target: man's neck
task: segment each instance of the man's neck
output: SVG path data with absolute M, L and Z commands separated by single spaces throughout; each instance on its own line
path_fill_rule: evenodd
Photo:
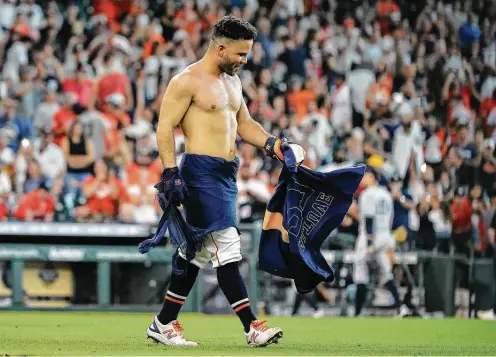
M 214 62 L 213 56 L 212 49 L 209 48 L 203 57 L 197 62 L 200 66 L 206 70 L 206 72 L 214 76 L 219 77 L 221 76 L 223 72 L 219 69 L 217 64 L 215 60 Z

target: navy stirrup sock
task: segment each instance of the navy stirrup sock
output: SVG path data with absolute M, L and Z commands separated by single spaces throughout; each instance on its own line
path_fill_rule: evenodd
M 227 299 L 243 324 L 245 332 L 249 332 L 251 323 L 256 320 L 256 318 L 252 311 L 249 301 L 246 287 L 239 271 L 238 262 L 233 262 L 217 268 L 217 277 L 219 285 Z
M 164 325 L 176 320 L 180 310 L 194 285 L 199 272 L 199 268 L 178 256 L 176 262 L 177 266 L 181 269 L 185 269 L 187 267 L 185 275 L 181 276 L 178 275 L 173 272 L 171 276 L 171 280 L 162 309 L 157 317 L 160 323 L 164 324 Z

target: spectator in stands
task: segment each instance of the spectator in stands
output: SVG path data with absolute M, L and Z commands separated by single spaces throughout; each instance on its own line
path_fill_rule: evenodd
M 81 63 L 77 63 L 75 72 L 73 76 L 65 79 L 62 84 L 63 91 L 66 93 L 75 93 L 77 97 L 77 103 L 83 107 L 88 108 L 90 103 L 91 96 L 93 87 L 93 82 L 89 79 L 87 79 L 85 66 Z
M 83 132 L 83 127 L 79 121 L 74 121 L 70 127 L 68 132 L 68 136 L 62 142 L 61 147 L 64 153 L 67 164 L 67 173 L 66 177 L 68 181 L 75 180 L 82 183 L 92 172 L 94 163 L 94 147 L 92 142 L 86 138 Z
M 487 233 L 484 228 L 484 213 L 488 208 L 485 202 L 482 197 L 483 190 L 480 185 L 475 185 L 470 192 L 470 197 L 472 212 L 472 223 L 473 229 L 472 233 L 474 244 L 474 253 L 478 256 L 483 256 L 488 248 L 488 244 Z
M 336 133 L 341 136 L 346 133 L 352 130 L 352 111 L 351 94 L 349 85 L 345 83 L 345 76 L 342 74 L 338 74 L 335 78 L 335 85 L 334 90 L 331 91 L 331 109 L 332 107 L 331 122 L 332 126 Z
M 118 94 L 113 94 L 106 99 L 106 111 L 104 115 L 107 122 L 108 126 L 105 136 L 105 151 L 104 158 L 113 164 L 121 166 L 127 164 L 131 158 L 125 141 L 123 129 L 129 126 L 131 122 L 131 118 L 124 110 L 124 97 Z
M 78 115 L 77 119 L 83 127 L 83 131 L 86 138 L 92 142 L 94 147 L 94 153 L 95 161 L 100 159 L 104 157 L 106 150 L 106 145 L 105 139 L 110 133 L 106 130 L 111 126 L 103 113 L 97 110 L 86 110 Z
M 134 222 L 146 224 L 151 224 L 155 223 L 158 217 L 158 210 L 155 199 L 156 193 L 154 186 L 160 179 L 162 171 L 162 166 L 160 162 L 154 158 L 154 154 L 145 147 L 138 149 L 135 161 L 128 164 L 125 169 L 125 184 L 127 192 L 128 202 L 121 201 L 119 209 L 119 216 L 122 221 L 127 222 Z
M 309 103 L 309 114 L 303 118 L 301 125 L 303 130 L 306 134 L 306 139 L 311 147 L 315 148 L 317 157 L 316 159 L 318 165 L 329 153 L 329 146 L 330 138 L 333 132 L 328 117 L 322 109 L 324 105 L 324 97 L 320 97 L 315 101 Z
M 0 129 L 0 166 L 4 169 L 11 175 L 13 171 L 13 166 L 15 159 L 15 154 L 12 148 L 8 147 L 9 137 L 9 133 L 7 129 Z
M 481 35 L 481 31 L 475 19 L 473 14 L 469 14 L 468 17 L 467 22 L 461 26 L 458 33 L 459 35 L 460 42 L 463 48 L 467 48 L 469 50 L 474 41 L 480 40 Z
M 8 217 L 8 206 L 11 198 L 12 186 L 8 170 L 6 170 L 4 165 L 0 161 L 0 221 L 5 221 Z
M 123 130 L 126 138 L 137 140 L 147 137 L 151 137 L 155 140 L 154 122 L 157 122 L 155 114 L 152 108 L 146 105 L 144 72 L 140 71 L 137 78 L 136 85 L 137 92 L 136 97 L 136 107 L 134 113 L 133 123 L 125 128 Z
M 473 139 L 469 134 L 469 127 L 466 125 L 459 125 L 457 131 L 457 141 L 453 145 L 454 147 L 458 147 L 460 154 L 465 162 L 469 165 L 473 166 L 476 159 L 478 155 L 477 148 L 474 144 Z
M 39 88 L 37 88 L 37 81 L 35 81 L 35 69 L 27 65 L 19 67 L 19 80 L 16 84 L 12 86 L 12 90 L 11 97 L 18 99 L 17 114 L 16 112 L 17 117 L 25 123 L 26 131 L 25 137 L 30 137 L 34 135 L 32 127 L 30 130 L 27 126 L 31 127 L 32 122 L 29 119 L 33 117 L 37 104 L 36 99 L 38 95 Z
M 451 238 L 456 250 L 462 253 L 468 253 L 468 242 L 472 242 L 472 209 L 471 204 L 467 196 L 468 194 L 468 188 L 465 186 L 459 186 L 455 191 L 455 196 L 452 204 L 451 205 L 451 210 L 453 218 L 452 229 L 452 234 Z
M 241 153 L 240 158 L 240 166 L 246 166 L 248 169 L 250 177 L 254 175 L 262 168 L 263 164 L 263 160 L 257 155 L 256 148 L 250 145 L 242 144 L 240 150 Z
M 53 120 L 52 130 L 54 135 L 54 143 L 59 146 L 62 146 L 63 141 L 66 139 L 68 131 L 74 121 L 77 117 L 75 104 L 77 103 L 77 94 L 73 93 L 65 93 L 62 100 L 64 105 L 58 109 L 54 115 Z
M 450 209 L 450 205 L 445 201 L 434 200 L 432 204 L 432 208 L 428 215 L 429 220 L 433 223 L 433 226 L 436 238 L 436 245 L 439 252 L 449 253 L 449 246 L 450 238 L 452 230 L 452 215 Z
M 434 224 L 430 217 L 432 206 L 432 197 L 428 195 L 421 199 L 417 207 L 417 212 L 419 219 L 419 227 L 417 233 L 417 248 L 425 250 L 432 250 L 436 245 L 436 237 L 435 233 Z
M 28 193 L 41 187 L 47 187 L 48 179 L 44 176 L 43 176 L 39 162 L 35 159 L 31 159 L 28 163 L 26 179 L 23 186 L 23 192 Z
M 290 87 L 291 91 L 288 95 L 287 99 L 289 107 L 295 111 L 297 119 L 297 124 L 301 123 L 302 119 L 308 114 L 309 104 L 317 99 L 315 92 L 310 89 L 302 87 L 304 82 L 302 78 L 295 75 L 291 77 L 290 83 Z
M 58 86 L 57 82 L 53 80 L 48 82 L 46 87 L 44 90 L 44 99 L 41 103 L 35 110 L 34 117 L 33 117 L 35 129 L 41 131 L 52 130 L 55 115 L 60 108 L 59 100 L 59 96 L 57 92 Z
M 68 132 L 68 136 L 64 138 L 61 144 L 61 148 L 64 154 L 67 165 L 67 170 L 64 178 L 65 184 L 65 189 L 67 193 L 65 196 L 65 203 L 69 211 L 71 217 L 75 215 L 74 208 L 78 199 L 81 195 L 81 191 L 82 183 L 92 174 L 95 160 L 93 143 L 85 137 L 81 123 L 76 119 L 71 125 Z
M 40 132 L 39 140 L 35 142 L 35 155 L 40 165 L 42 173 L 47 179 L 52 180 L 62 178 L 66 171 L 67 166 L 64 153 L 60 147 L 53 143 L 54 136 L 51 130 L 46 128 Z
M 40 187 L 27 193 L 20 199 L 19 203 L 14 212 L 14 217 L 19 220 L 26 221 L 40 221 L 51 222 L 53 219 L 55 208 L 55 200 L 50 194 L 47 187 L 42 184 Z
M 133 103 L 133 98 L 131 90 L 131 84 L 129 78 L 124 70 L 125 68 L 113 50 L 109 50 L 103 57 L 103 64 L 100 70 L 100 75 L 94 85 L 89 105 L 91 109 L 97 108 L 104 112 L 108 111 L 108 99 L 111 95 L 122 97 L 122 103 L 124 110 L 131 110 Z
M 8 216 L 9 212 L 7 206 L 4 201 L 0 199 L 0 221 L 2 221 L 3 222 L 8 220 Z
M 269 189 L 268 180 L 266 181 L 261 177 L 251 172 L 251 168 L 248 162 L 242 164 L 239 170 L 238 189 L 238 195 L 237 202 L 240 222 L 253 222 L 262 219 L 265 213 L 265 208 L 271 196 Z
M 451 171 L 451 180 L 453 183 L 453 187 L 458 187 L 463 186 L 472 187 L 475 183 L 475 168 L 464 160 L 460 151 L 457 147 L 452 147 L 448 152 L 448 159 L 447 161 Z
M 109 169 L 107 165 L 102 159 L 95 163 L 95 174 L 87 176 L 82 185 L 82 189 L 87 201 L 86 205 L 80 206 L 75 209 L 75 214 L 77 222 L 84 222 L 88 221 L 95 222 L 107 222 L 115 219 L 118 211 L 119 202 L 127 200 L 126 193 L 121 181 L 117 178 L 114 170 Z
M 239 14 L 259 27 L 259 34 L 241 77 L 244 95 L 254 117 L 266 128 L 304 144 L 308 157 L 304 165 L 323 171 L 357 163 L 368 163 L 390 179 L 396 171 L 404 182 L 402 191 L 411 195 L 415 202 L 431 197 L 427 219 L 431 221 L 438 236 L 448 233 L 449 218 L 443 208 L 449 205 L 456 187 L 481 185 L 483 200 L 491 191 L 496 168 L 493 131 L 496 126 L 496 30 L 490 1 L 475 2 L 468 12 L 460 0 L 453 3 L 429 0 L 425 5 L 415 2 L 381 0 L 371 5 L 358 1 L 268 1 L 258 2 L 230 1 L 223 5 L 209 1 L 167 2 L 91 1 L 94 13 L 87 14 L 88 7 L 71 6 L 59 9 L 54 1 L 44 7 L 31 0 L 19 4 L 10 0 L 0 3 L 0 72 L 0 166 L 13 183 L 7 208 L 16 204 L 16 193 L 22 195 L 28 162 L 34 158 L 40 163 L 42 174 L 55 183 L 51 195 L 61 179 L 67 184 L 62 195 L 63 202 L 79 191 L 77 179 L 92 174 L 91 163 L 103 158 L 123 176 L 127 193 L 152 192 L 147 160 L 140 152 L 156 150 L 155 128 L 163 94 L 172 76 L 202 55 L 208 43 L 210 25 L 226 13 Z M 241 196 L 253 182 L 270 192 L 277 181 L 279 171 L 241 143 L 238 147 L 244 179 L 240 179 Z M 82 141 L 66 137 L 76 118 L 82 126 Z M 136 180 L 147 172 L 147 180 L 141 182 L 130 180 L 129 168 L 134 165 L 139 168 Z M 185 149 L 179 127 L 176 137 L 178 160 Z M 128 222 L 136 220 L 123 206 L 117 211 Z M 415 219 L 408 219 L 408 226 L 415 226 Z
M 496 242 L 495 238 L 496 236 L 495 232 L 496 226 L 496 190 L 493 189 L 490 193 L 491 202 L 490 206 L 485 213 L 484 220 L 485 228 L 487 232 L 488 244 L 488 249 L 487 256 L 492 256 L 496 259 Z
M 10 39 L 12 41 L 11 46 L 7 50 L 5 58 L 5 62 L 3 68 L 3 78 L 7 79 L 15 83 L 19 82 L 20 67 L 28 64 L 29 60 L 28 54 L 33 45 L 33 38 L 32 40 L 29 27 L 24 23 L 23 24 L 24 19 L 21 14 L 17 14 L 14 26 L 12 28 L 12 33 Z M 4 42 L 8 44 L 8 41 Z
M 36 158 L 33 143 L 25 138 L 21 143 L 16 159 L 15 164 L 15 180 L 16 194 L 20 197 L 24 192 L 24 185 L 26 181 L 30 161 L 35 160 Z
M 26 119 L 19 118 L 17 115 L 17 111 L 18 101 L 9 99 L 4 102 L 4 111 L 0 112 L 0 129 L 2 129 L 5 135 L 8 139 L 8 145 L 15 153 L 19 149 L 19 145 L 22 139 L 26 137 L 30 137 L 33 128 L 32 124 Z

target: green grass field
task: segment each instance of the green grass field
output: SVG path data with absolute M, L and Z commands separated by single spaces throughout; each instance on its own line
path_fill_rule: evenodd
M 264 349 L 251 349 L 247 347 L 238 321 L 235 316 L 221 316 L 183 315 L 181 319 L 187 338 L 198 341 L 202 346 L 192 349 L 171 349 L 146 339 L 145 331 L 152 318 L 152 314 L 125 313 L 43 312 L 0 312 L 0 356 L 33 355 L 86 355 L 294 355 L 496 355 L 496 323 L 487 321 L 452 319 L 437 320 L 378 318 L 353 319 L 349 318 L 325 318 L 317 320 L 309 318 L 270 318 L 269 323 L 282 327 L 284 336 L 280 343 Z

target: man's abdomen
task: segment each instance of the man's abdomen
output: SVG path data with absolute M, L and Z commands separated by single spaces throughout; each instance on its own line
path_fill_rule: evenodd
M 202 111 L 189 109 L 187 117 L 183 120 L 182 126 L 185 137 L 185 149 L 187 153 L 193 154 L 204 155 L 221 158 L 230 161 L 234 159 L 236 154 L 236 148 L 235 143 L 237 132 L 237 124 L 236 117 L 228 113 L 220 114 L 216 115 L 203 113 Z

